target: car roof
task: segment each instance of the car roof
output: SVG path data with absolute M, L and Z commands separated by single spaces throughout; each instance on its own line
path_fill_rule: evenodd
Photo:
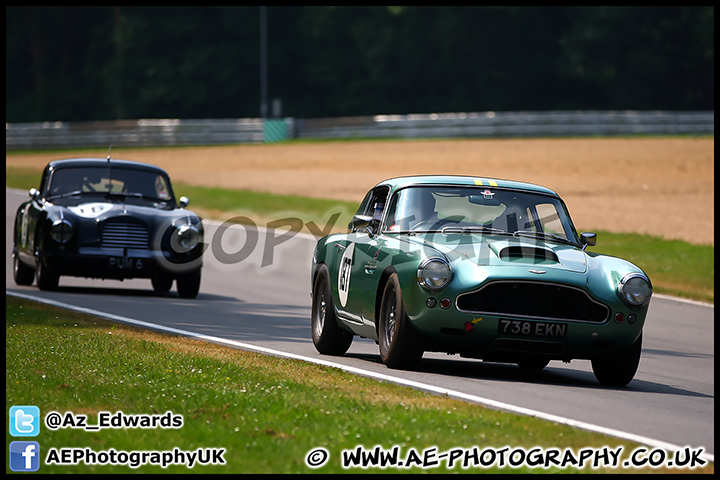
M 49 162 L 46 168 L 50 171 L 60 168 L 85 167 L 124 167 L 160 173 L 167 174 L 162 168 L 146 163 L 134 161 L 115 159 L 110 159 L 108 164 L 108 159 L 98 158 L 73 158 L 69 159 L 60 159 Z
M 453 175 L 418 175 L 390 178 L 381 182 L 376 186 L 386 185 L 390 186 L 393 191 L 407 186 L 432 184 L 433 185 L 464 186 L 479 186 L 505 188 L 529 191 L 534 192 L 557 196 L 557 193 L 543 186 L 530 183 L 502 179 L 485 177 Z

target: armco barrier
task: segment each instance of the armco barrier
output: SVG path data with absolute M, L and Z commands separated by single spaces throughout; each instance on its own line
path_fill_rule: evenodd
M 454 138 L 460 137 L 473 138 L 607 136 L 637 134 L 664 135 L 689 134 L 714 134 L 714 112 L 620 111 L 552 111 L 548 112 L 501 112 L 389 115 L 378 115 L 371 117 L 354 117 L 296 120 L 296 136 L 300 138 L 338 138 L 371 137 L 427 138 L 439 137 Z
M 172 119 L 152 119 L 82 122 L 6 123 L 6 149 L 63 147 L 205 145 L 274 142 L 292 138 L 466 138 L 549 137 L 609 136 L 643 134 L 654 135 L 714 135 L 714 111 L 547 111 L 543 112 L 495 112 L 385 115 L 308 119 L 261 119 L 257 118 L 188 120 Z
M 6 148 L 88 147 L 101 146 L 152 146 L 263 143 L 263 119 L 249 118 L 247 119 L 209 119 L 191 120 L 169 119 L 152 119 L 82 122 L 6 123 Z

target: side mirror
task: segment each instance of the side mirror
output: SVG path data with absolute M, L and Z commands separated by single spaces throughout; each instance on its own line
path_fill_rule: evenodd
M 583 244 L 583 249 L 584 251 L 587 246 L 595 246 L 597 241 L 597 235 L 596 233 L 588 232 L 583 232 L 580 236 L 581 243 Z
M 355 231 L 360 229 L 365 228 L 370 236 L 372 236 L 375 234 L 374 227 L 376 228 L 376 221 L 374 221 L 372 216 L 362 215 L 355 215 L 350 223 L 348 227 L 351 231 Z
M 362 227 L 366 227 L 370 225 L 372 218 L 371 216 L 363 215 L 355 215 L 350 223 L 348 227 L 351 230 Z
M 184 208 L 189 204 L 189 200 L 187 197 L 183 196 L 181 196 L 178 200 L 178 204 L 180 208 Z

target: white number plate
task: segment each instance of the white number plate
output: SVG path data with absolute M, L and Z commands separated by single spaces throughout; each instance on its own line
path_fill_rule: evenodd
M 568 325 L 565 323 L 557 323 L 513 320 L 505 319 L 500 319 L 498 326 L 498 333 L 506 335 L 515 335 L 539 337 L 550 338 L 564 338 L 566 334 Z

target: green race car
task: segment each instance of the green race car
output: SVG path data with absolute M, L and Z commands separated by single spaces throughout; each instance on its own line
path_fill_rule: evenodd
M 413 369 L 425 351 L 445 352 L 486 361 L 516 363 L 522 368 L 540 370 L 552 360 L 590 359 L 596 379 L 603 385 L 624 386 L 634 378 L 641 354 L 642 332 L 652 293 L 651 281 L 641 269 L 625 260 L 585 251 L 597 241 L 594 233 L 577 233 L 561 197 L 545 187 L 513 181 L 459 176 L 419 176 L 388 179 L 370 189 L 349 226 L 349 233 L 325 236 L 317 242 L 312 265 L 312 339 L 321 354 L 342 355 L 349 349 L 354 335 L 377 340 L 382 361 L 390 368 Z

